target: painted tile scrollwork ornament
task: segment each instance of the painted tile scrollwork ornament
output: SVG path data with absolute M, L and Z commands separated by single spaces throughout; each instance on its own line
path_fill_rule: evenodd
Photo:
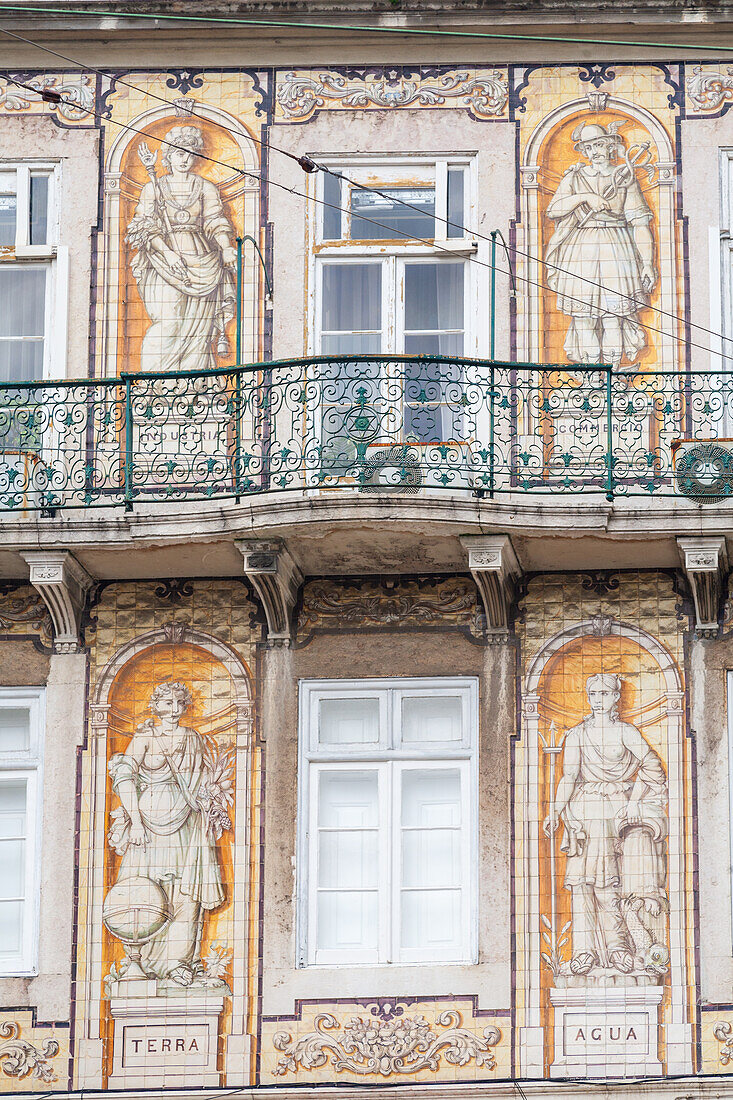
M 733 68 L 729 67 L 725 74 L 714 70 L 704 70 L 702 66 L 698 65 L 693 68 L 693 75 L 687 78 L 687 94 L 696 112 L 715 111 L 725 103 L 733 100 Z
M 47 1038 L 41 1041 L 40 1048 L 20 1037 L 21 1029 L 17 1023 L 10 1021 L 0 1022 L 0 1039 L 6 1040 L 0 1043 L 0 1067 L 6 1076 L 21 1079 L 31 1076 L 48 1084 L 58 1079 L 50 1060 L 60 1052 L 59 1042 L 52 1038 Z
M 472 633 L 479 634 L 477 594 L 474 582 L 465 576 L 435 580 L 425 579 L 378 582 L 366 580 L 344 585 L 325 579 L 308 582 L 304 588 L 302 609 L 298 625 L 298 635 L 302 638 L 315 630 L 346 626 L 381 627 L 446 623 L 456 626 L 467 626 Z
M 94 93 L 91 76 L 85 74 L 73 76 L 42 74 L 23 80 L 24 88 L 8 82 L 0 88 L 0 108 L 10 112 L 30 111 L 34 108 L 41 111 L 48 110 L 40 94 L 42 89 L 49 89 L 63 97 L 60 102 L 51 104 L 50 110 L 68 121 L 87 121 L 94 106 Z
M 284 74 L 277 92 L 277 101 L 285 117 L 300 120 L 308 118 L 315 110 L 334 104 L 356 109 L 367 108 L 443 107 L 451 100 L 461 102 L 454 104 L 469 107 L 478 118 L 493 118 L 503 114 L 508 98 L 508 83 L 504 74 L 498 70 L 489 70 L 484 75 L 472 78 L 468 70 L 459 70 L 433 80 L 409 80 L 394 73 L 388 73 L 385 78 L 370 82 L 362 79 L 348 79 L 336 72 L 321 72 L 316 77 L 293 71 Z
M 714 1036 L 722 1045 L 719 1055 L 720 1063 L 727 1066 L 733 1059 L 733 1027 L 730 1022 L 724 1021 L 716 1024 L 713 1030 Z
M 318 1013 L 314 1020 L 315 1030 L 294 1041 L 288 1032 L 280 1032 L 273 1037 L 273 1045 L 284 1054 L 273 1071 L 273 1076 L 323 1066 L 330 1062 L 336 1072 L 348 1072 L 358 1075 L 376 1075 L 387 1077 L 396 1074 L 410 1074 L 427 1069 L 436 1072 L 440 1067 L 442 1058 L 451 1065 L 464 1066 L 473 1059 L 478 1067 L 497 1068 L 492 1048 L 501 1040 L 501 1031 L 493 1025 L 485 1026 L 482 1037 L 462 1027 L 462 1014 L 452 1009 L 441 1012 L 432 1024 L 423 1015 L 376 1018 L 372 1016 L 353 1016 L 342 1026 L 334 1016 L 327 1012 Z
M 0 593 L 0 632 L 23 633 L 29 629 L 39 632 L 49 642 L 52 636 L 52 622 L 50 613 L 41 596 L 28 585 L 14 591 Z

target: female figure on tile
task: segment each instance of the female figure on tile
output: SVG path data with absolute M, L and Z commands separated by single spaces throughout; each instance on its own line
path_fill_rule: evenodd
M 666 968 L 665 915 L 667 908 L 665 842 L 667 831 L 666 802 L 666 779 L 661 760 L 636 727 L 618 718 L 621 681 L 616 675 L 600 674 L 589 677 L 586 687 L 591 713 L 578 725 L 568 731 L 564 746 L 563 773 L 556 790 L 554 813 L 545 820 L 545 832 L 551 837 L 562 821 L 564 833 L 560 849 L 567 854 L 564 885 L 572 893 L 572 974 L 584 975 L 596 967 L 609 968 L 624 974 L 639 970 L 656 976 Z
M 628 150 L 616 131 L 621 123 L 615 122 L 606 127 L 599 124 L 580 125 L 572 134 L 576 149 L 589 162 L 575 164 L 566 171 L 545 212 L 555 227 L 545 252 L 547 286 L 557 294 L 557 310 L 571 318 L 563 348 L 570 363 L 586 364 L 609 363 L 618 369 L 624 356 L 632 364 L 647 342 L 637 314 L 647 304 L 658 277 L 654 262 L 654 242 L 650 225 L 654 215 L 642 192 L 635 167 L 643 162 L 649 172 L 647 145 Z
M 163 682 L 156 687 L 148 704 L 154 716 L 137 728 L 125 753 L 112 756 L 109 767 L 113 788 L 122 803 L 111 815 L 110 844 L 122 857 L 116 882 L 144 876 L 159 883 L 167 895 L 170 920 L 142 949 L 141 964 L 147 975 L 189 986 L 201 970 L 200 949 L 205 911 L 217 908 L 225 899 L 214 836 L 206 817 L 211 759 L 200 733 L 179 723 L 193 698 L 183 682 Z
M 215 346 L 219 355 L 229 355 L 225 329 L 236 310 L 235 270 L 237 255 L 233 240 L 234 230 L 225 212 L 217 186 L 194 171 L 195 160 L 204 148 L 203 132 L 193 125 L 173 127 L 166 135 L 161 158 L 169 173 L 157 177 L 155 170 L 157 157 L 143 142 L 137 151 L 151 179 L 143 186 L 134 216 L 129 223 L 126 240 L 137 251 L 131 267 L 151 323 L 142 341 L 141 366 L 142 371 L 177 371 L 216 368 Z

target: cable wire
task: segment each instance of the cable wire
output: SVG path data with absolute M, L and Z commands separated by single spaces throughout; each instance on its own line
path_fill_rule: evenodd
M 396 196 L 388 196 L 377 188 L 360 184 L 341 171 L 335 171 L 307 156 L 297 154 L 255 136 L 248 131 L 253 140 L 262 147 L 281 154 L 298 164 L 305 172 L 321 171 L 333 177 L 346 181 L 349 185 L 366 192 L 370 192 L 414 211 L 421 212 L 418 207 Z M 166 98 L 132 83 L 114 74 L 80 62 L 73 58 L 44 46 L 15 32 L 0 27 L 0 32 L 10 36 L 71 63 L 84 70 L 88 70 L 130 89 L 146 94 L 157 101 L 175 107 L 174 103 Z M 571 276 L 579 281 L 603 290 L 609 290 L 603 284 L 508 244 L 502 237 L 503 246 L 506 253 L 512 252 L 544 266 Z M 642 307 L 707 334 L 719 341 L 733 343 L 733 339 L 674 313 L 654 305 L 650 302 Z M 464 234 L 489 242 L 491 237 L 457 222 L 435 215 L 435 220 L 462 230 Z M 633 296 L 615 292 L 622 299 L 638 304 Z M 668 335 L 676 341 L 680 338 L 638 322 L 643 327 Z M 189 109 L 188 115 L 207 121 L 206 116 Z M 14 79 L 13 83 L 32 91 L 38 91 Z M 704 349 L 714 356 L 720 353 L 711 349 Z M 569 295 L 563 295 L 573 301 L 583 302 Z M 224 130 L 234 136 L 231 130 L 223 126 Z M 551 291 L 545 284 L 535 284 Z M 514 274 L 511 270 L 507 273 L 514 279 Z M 475 257 L 468 257 L 480 263 Z
M 109 19 L 122 18 L 247 27 L 257 26 L 295 30 L 301 29 L 400 35 L 417 35 L 425 37 L 463 38 L 480 40 L 525 41 L 579 45 L 635 47 L 635 48 L 714 52 L 719 54 L 733 52 L 733 46 L 710 45 L 669 42 L 656 42 L 628 39 L 617 39 L 501 32 L 446 30 L 441 28 L 397 27 L 354 24 L 332 24 L 298 20 L 297 22 L 269 19 L 249 19 L 215 16 L 196 16 L 177 14 L 128 12 L 115 9 L 109 11 L 25 4 L 4 4 L 0 5 L 0 15 L 5 11 L 88 16 L 99 16 Z
M 378 188 L 362 185 L 341 171 L 335 171 L 307 156 L 300 156 L 255 136 L 248 130 L 249 136 L 261 147 L 279 153 L 298 164 L 307 172 L 318 170 L 341 180 L 358 189 L 375 194 L 414 211 L 421 212 L 418 207 L 396 196 L 388 196 Z M 109 72 L 84 63 L 40 44 L 19 34 L 0 27 L 0 32 L 62 59 L 82 69 L 87 70 L 132 90 L 138 91 L 168 106 L 176 106 L 172 101 Z M 506 253 L 512 252 L 547 268 L 570 275 L 579 281 L 603 290 L 608 289 L 601 283 L 557 265 L 508 243 L 502 237 L 502 243 Z M 733 343 L 733 339 L 649 302 L 642 307 L 704 333 L 723 343 Z M 468 235 L 490 243 L 491 237 L 457 222 L 435 215 L 435 220 L 448 226 L 458 228 Z M 619 298 L 638 304 L 633 296 L 615 292 Z M 191 109 L 186 113 L 190 116 L 207 121 L 206 117 Z M 38 91 L 8 77 L 14 83 L 31 91 Z M 664 331 L 638 322 L 642 327 L 659 332 Z M 718 351 L 703 349 L 712 355 L 720 355 Z M 225 131 L 233 135 L 233 131 L 222 125 Z M 583 301 L 568 295 L 564 295 L 574 301 Z M 552 292 L 551 287 L 537 284 Z M 676 341 L 680 338 L 666 333 Z M 511 270 L 507 273 L 514 279 L 514 274 Z M 478 263 L 475 257 L 469 257 Z
M 99 112 L 71 101 L 60 99 L 60 93 L 54 91 L 52 102 L 63 102 L 96 118 L 165 145 L 171 148 L 190 153 L 188 149 L 166 139 L 103 115 Z M 639 320 L 638 325 L 648 331 L 655 332 L 670 339 L 683 346 L 693 347 L 722 360 L 733 361 L 733 356 L 708 348 L 694 341 L 685 341 L 681 337 Z M 259 173 L 260 180 L 302 199 L 348 214 L 349 209 L 308 194 Z M 468 260 L 481 267 L 499 272 L 527 284 L 552 293 L 552 289 L 546 284 L 515 273 L 511 269 L 489 264 L 470 254 Z M 256 176 L 258 172 L 242 169 L 202 153 L 195 153 L 195 158 L 224 167 L 240 176 Z M 426 245 L 455 259 L 455 252 L 434 240 L 407 233 L 401 240 L 409 240 Z M 359 215 L 362 220 L 392 232 L 392 227 L 375 219 Z M 303 159 L 310 165 L 304 169 L 313 173 L 319 167 L 309 158 L 295 158 L 300 164 Z M 585 306 L 584 301 L 566 293 L 565 298 Z M 6 77 L 9 81 L 22 87 L 28 87 L 11 77 Z

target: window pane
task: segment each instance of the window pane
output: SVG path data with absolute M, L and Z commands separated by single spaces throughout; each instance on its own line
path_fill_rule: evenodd
M 405 336 L 405 355 L 425 355 L 462 357 L 464 353 L 464 333 L 427 334 L 414 334 Z
M 6 340 L 0 339 L 0 382 L 33 381 L 41 379 L 43 372 L 43 340 Z M 6 448 L 10 444 L 7 436 L 3 442 Z
M 447 238 L 460 238 L 466 235 L 463 228 L 464 222 L 464 169 L 448 169 L 447 178 L 448 221 Z
M 30 716 L 28 708 L 0 708 L 0 752 L 21 752 L 29 749 L 30 739 Z
M 402 697 L 402 727 L 401 734 L 403 743 L 410 743 L 460 741 L 462 737 L 462 699 L 457 696 L 427 696 L 423 697 Z
M 15 245 L 16 233 L 17 199 L 16 192 L 16 172 L 1 172 L 0 177 L 0 247 L 11 247 Z
M 0 899 L 17 898 L 22 897 L 24 893 L 25 841 L 21 839 L 13 840 L 0 840 Z
M 413 237 L 433 239 L 435 235 L 435 191 L 433 186 L 410 188 L 380 188 L 381 195 L 371 191 L 352 189 L 350 195 L 351 217 L 351 239 L 403 239 Z
M 30 268 L 18 265 L 0 268 L 0 337 L 42 337 L 44 332 L 45 296 L 46 272 L 44 268 Z
M 376 950 L 378 933 L 378 893 L 374 891 L 368 892 L 319 893 L 317 907 L 317 949 L 346 950 Z
M 23 902 L 19 901 L 0 901 L 0 955 L 17 954 L 21 949 L 22 942 Z
M 320 704 L 319 741 L 320 745 L 375 744 L 379 743 L 379 701 L 374 697 L 364 699 L 321 699 Z
M 405 363 L 405 434 L 424 442 L 460 439 L 465 418 L 465 409 L 462 403 L 463 391 L 461 384 L 461 365 L 422 359 L 418 362 Z M 463 345 L 463 337 L 450 335 L 423 335 L 405 337 L 405 351 L 409 354 L 461 354 Z
M 345 832 L 321 831 L 319 838 L 318 869 L 318 887 L 343 890 L 358 889 L 376 889 L 378 885 L 378 835 L 376 830 L 354 830 Z
M 464 264 L 436 263 L 432 264 L 406 264 L 405 269 L 405 331 L 423 330 L 464 329 Z
M 378 776 L 376 771 L 339 771 L 320 772 L 319 810 L 318 823 L 322 827 L 339 828 L 362 828 L 375 827 L 378 822 Z
M 0 781 L 0 838 L 22 838 L 26 836 L 27 797 L 26 781 L 22 779 Z
M 321 355 L 346 357 L 354 355 L 379 354 L 381 350 L 381 334 L 358 334 L 324 335 L 321 339 Z
M 325 174 L 323 180 L 323 193 L 324 203 L 328 204 L 323 206 L 323 240 L 338 240 L 342 237 L 341 225 L 342 213 L 340 209 L 334 209 L 342 206 L 342 191 L 340 178 L 331 174 Z
M 47 243 L 47 227 L 49 180 L 48 175 L 33 175 L 30 180 L 30 245 L 42 245 Z
M 461 885 L 461 829 L 409 829 L 402 832 L 402 886 L 406 888 L 431 887 L 457 887 Z
M 402 825 L 409 827 L 429 828 L 454 827 L 461 825 L 461 806 L 460 802 L 461 782 L 460 770 L 453 769 L 404 770 L 402 780 Z
M 323 315 L 322 328 L 324 332 L 353 332 L 367 330 L 381 330 L 381 264 L 323 264 L 322 285 Z
M 428 951 L 450 951 L 454 953 L 461 948 L 461 890 L 456 890 L 420 891 L 403 891 L 401 897 L 401 948 L 410 950 L 421 949 Z

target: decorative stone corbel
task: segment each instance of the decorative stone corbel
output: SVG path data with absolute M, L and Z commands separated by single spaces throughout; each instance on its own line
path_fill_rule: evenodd
M 289 646 L 291 637 L 291 623 L 294 606 L 304 577 L 282 540 L 253 540 L 238 540 L 236 544 L 244 559 L 244 572 L 253 585 L 264 607 L 268 631 L 268 640 L 271 644 Z
M 517 583 L 522 571 L 508 535 L 462 536 L 460 541 L 468 553 L 469 568 L 479 591 L 486 617 L 489 642 L 499 642 L 507 640 L 509 635 L 509 615 Z
M 76 653 L 81 649 L 80 628 L 87 592 L 94 581 L 68 550 L 54 551 L 31 551 L 21 554 L 30 567 L 30 582 L 40 594 L 49 609 L 54 627 L 54 651 L 58 653 Z
M 718 633 L 718 614 L 728 572 L 728 558 L 725 536 L 699 536 L 697 537 L 678 537 L 677 542 L 683 563 L 683 567 L 693 595 L 696 621 L 696 636 L 703 638 L 715 638 Z

